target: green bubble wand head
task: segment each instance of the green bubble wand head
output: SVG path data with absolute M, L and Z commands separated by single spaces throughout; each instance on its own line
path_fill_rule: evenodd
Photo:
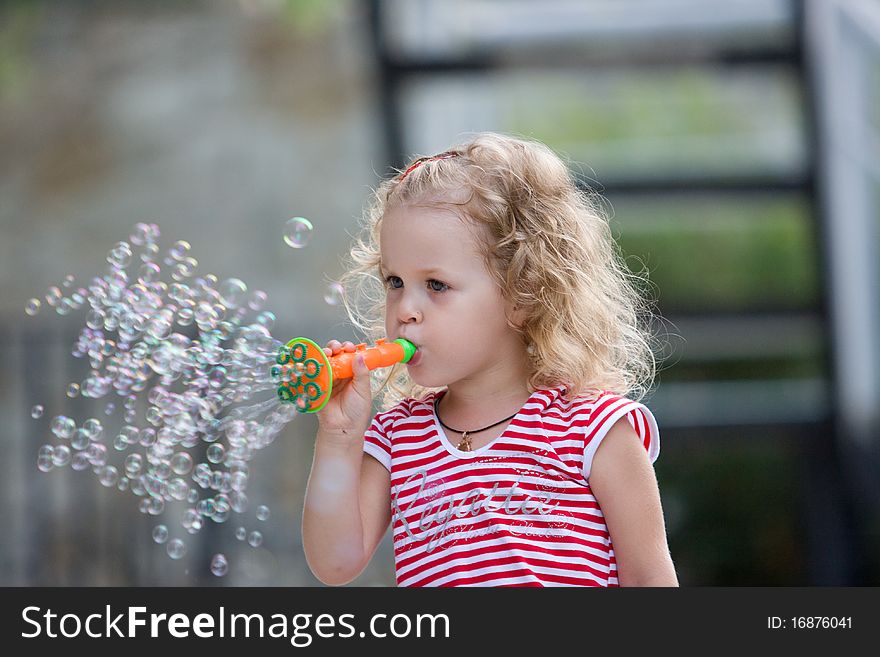
M 329 357 L 320 346 L 308 338 L 300 337 L 292 340 L 280 348 L 274 365 L 270 372 L 273 381 L 278 382 L 277 395 L 283 403 L 292 403 L 299 412 L 313 413 L 321 410 L 330 398 L 334 382 L 353 377 L 353 360 L 359 354 L 363 354 L 365 364 L 369 370 L 391 366 L 400 362 L 407 363 L 415 354 L 418 348 L 409 341 L 401 338 L 388 343 L 385 338 L 378 339 L 373 347 L 367 347 L 366 343 L 357 344 L 354 352 L 344 352 Z

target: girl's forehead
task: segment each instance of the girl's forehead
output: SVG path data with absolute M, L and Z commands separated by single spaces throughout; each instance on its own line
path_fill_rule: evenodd
M 395 204 L 387 208 L 383 217 L 383 224 L 391 223 L 396 224 L 404 222 L 409 223 L 416 221 L 423 223 L 428 222 L 446 224 L 453 226 L 465 225 L 465 221 L 470 221 L 461 209 L 449 203 L 439 201 L 431 202 Z
M 451 208 L 416 206 L 403 206 L 391 209 L 384 215 L 380 238 L 380 246 L 383 266 L 397 266 L 397 260 L 402 264 L 426 258 L 432 260 L 449 260 L 459 267 L 471 261 L 480 259 L 480 242 L 478 238 L 479 228 L 473 221 Z

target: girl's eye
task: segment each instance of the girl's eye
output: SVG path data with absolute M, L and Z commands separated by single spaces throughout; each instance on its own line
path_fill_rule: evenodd
M 430 290 L 440 293 L 444 292 L 448 289 L 448 285 L 435 279 L 430 279 L 427 283 Z M 388 276 L 385 280 L 386 285 L 392 289 L 398 289 L 403 286 L 400 278 L 396 276 Z M 399 281 L 401 285 L 397 285 Z

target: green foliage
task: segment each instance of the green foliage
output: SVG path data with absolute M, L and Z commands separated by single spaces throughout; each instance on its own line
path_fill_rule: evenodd
M 351 4 L 350 0 L 283 0 L 282 12 L 285 22 L 293 28 L 297 33 L 305 36 L 323 32 L 331 18 L 341 10 L 348 11 Z
M 37 3 L 11 3 L 0 7 L 0 103 L 15 103 L 20 101 L 26 96 L 32 80 L 32 63 L 29 48 L 31 43 L 43 17 L 43 8 Z
M 659 291 L 661 307 L 666 311 L 740 310 L 745 309 L 802 309 L 814 307 L 818 303 L 819 265 L 814 256 L 814 245 L 804 204 L 798 200 L 787 199 L 761 203 L 745 203 L 732 198 L 701 202 L 658 202 L 616 206 L 616 218 L 620 226 L 619 244 L 626 255 L 632 268 L 638 270 L 642 260 Z

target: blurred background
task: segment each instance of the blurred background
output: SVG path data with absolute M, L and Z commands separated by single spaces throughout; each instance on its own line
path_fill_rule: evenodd
M 87 364 L 69 355 L 86 312 L 25 314 L 26 302 L 72 275 L 80 286 L 105 270 L 107 252 L 141 221 L 160 225 L 163 250 L 179 239 L 190 241 L 199 272 L 238 278 L 268 294 L 277 339 L 308 335 L 319 341 L 357 337 L 339 304 L 325 301 L 372 185 L 411 156 L 437 153 L 469 132 L 492 130 L 540 139 L 569 159 L 582 184 L 603 193 L 621 247 L 634 270 L 648 267 L 667 337 L 657 391 L 646 402 L 660 421 L 662 449 L 656 465 L 676 570 L 683 586 L 880 585 L 880 271 L 880 4 L 873 0 L 426 0 L 8 1 L 0 3 L 0 508 L 0 585 L 317 585 L 303 558 L 299 525 L 316 421 L 302 416 L 251 462 L 250 511 L 224 525 L 208 522 L 177 561 L 150 537 L 156 523 L 177 521 L 138 513 L 137 498 L 68 467 L 37 471 L 37 450 L 51 439 L 49 419 L 62 413 L 82 422 L 108 401 L 66 397 L 66 385 L 87 375 Z M 393 556 L 388 535 L 357 585 L 394 585 Z M 307 216 L 315 227 L 305 248 L 291 249 L 283 239 L 285 221 Z M 255 548 L 233 536 L 238 525 L 263 531 L 264 543 Z M 213 577 L 207 564 L 218 551 L 230 560 L 226 577 Z M 271 507 L 268 521 L 254 517 L 258 503 Z M 45 405 L 43 418 L 31 419 L 31 407 Z

